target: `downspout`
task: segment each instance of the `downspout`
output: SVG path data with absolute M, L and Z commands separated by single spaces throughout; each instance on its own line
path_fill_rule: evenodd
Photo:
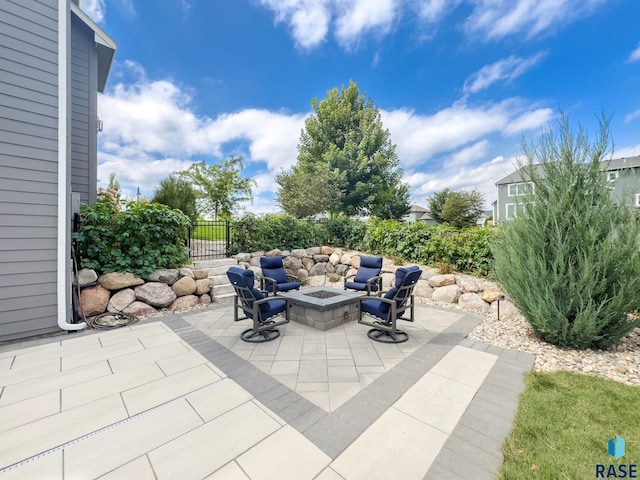
M 70 294 L 68 276 L 71 270 L 70 231 L 70 207 L 67 170 L 68 166 L 68 136 L 69 124 L 68 120 L 69 102 L 68 84 L 69 78 L 69 39 L 70 15 L 69 0 L 58 0 L 58 172 L 57 185 L 58 189 L 57 228 L 57 322 L 59 327 L 64 330 L 80 330 L 86 328 L 86 322 L 74 324 L 68 322 L 69 316 Z

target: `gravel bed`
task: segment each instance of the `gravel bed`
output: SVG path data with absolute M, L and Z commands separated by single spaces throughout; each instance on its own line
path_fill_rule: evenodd
M 640 328 L 635 329 L 622 339 L 613 347 L 606 351 L 589 349 L 582 351 L 571 349 L 563 349 L 549 344 L 539 339 L 523 316 L 519 315 L 509 318 L 502 318 L 498 321 L 496 314 L 489 314 L 482 323 L 469 334 L 468 338 L 507 349 L 511 349 L 536 354 L 536 359 L 533 371 L 551 371 L 564 370 L 578 373 L 595 375 L 620 382 L 629 385 L 640 385 Z

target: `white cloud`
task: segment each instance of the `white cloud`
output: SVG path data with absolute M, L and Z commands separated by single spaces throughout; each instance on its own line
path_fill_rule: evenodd
M 331 13 L 329 7 L 330 0 L 260 0 L 261 4 L 275 12 L 276 16 L 276 22 L 285 22 L 290 26 L 294 40 L 298 46 L 306 49 L 318 46 L 325 38 L 329 30 L 329 24 L 331 20 Z
M 145 195 L 150 195 L 161 180 L 167 177 L 174 172 L 186 169 L 192 162 L 169 157 L 161 158 L 156 158 L 139 151 L 131 151 L 115 149 L 113 153 L 99 152 L 98 177 L 101 185 L 106 185 L 111 173 L 115 173 L 117 180 L 130 191 L 135 191 L 138 186 Z
M 484 66 L 477 72 L 472 75 L 465 81 L 464 88 L 464 93 L 475 93 L 486 88 L 499 81 L 511 82 L 526 72 L 530 68 L 538 63 L 547 53 L 541 52 L 529 58 L 523 58 L 513 55 L 489 65 Z
M 194 161 L 201 161 L 203 157 L 214 160 L 228 154 L 224 145 L 229 142 L 246 143 L 245 166 L 253 163 L 266 165 L 267 171 L 260 179 L 259 191 L 273 187 L 273 181 L 267 184 L 268 176 L 291 165 L 296 161 L 299 136 L 307 114 L 290 114 L 254 109 L 248 109 L 211 118 L 194 113 L 191 97 L 175 84 L 168 80 L 150 81 L 137 64 L 133 62 L 124 66 L 137 74 L 137 81 L 132 84 L 117 83 L 109 93 L 99 96 L 99 115 L 104 123 L 104 130 L 99 136 L 99 178 L 108 178 L 109 173 L 115 172 L 121 182 L 149 190 L 172 172 L 185 169 Z
M 501 155 L 485 162 L 461 168 L 453 168 L 449 165 L 444 165 L 441 169 L 428 173 L 414 172 L 405 176 L 405 180 L 409 184 L 413 199 L 418 204 L 426 206 L 428 198 L 435 192 L 448 188 L 455 191 L 476 189 L 483 195 L 486 208 L 490 208 L 497 195 L 495 185 L 496 181 L 516 170 L 515 163 L 515 157 L 506 158 Z
M 509 122 L 509 124 L 505 126 L 504 131 L 505 135 L 521 134 L 525 131 L 537 129 L 546 126 L 555 114 L 551 108 L 540 108 L 535 110 L 523 113 L 523 114 Z
M 287 23 L 296 44 L 303 49 L 311 49 L 321 44 L 332 31 L 342 47 L 349 48 L 359 44 L 364 35 L 385 36 L 393 30 L 393 25 L 404 15 L 417 16 L 419 28 L 428 27 L 432 30 L 464 1 L 470 5 L 471 12 L 463 23 L 468 34 L 476 38 L 494 40 L 513 35 L 523 36 L 528 39 L 553 30 L 591 13 L 608 0 L 584 0 L 580 2 L 568 0 L 287 0 L 255 0 L 275 13 L 276 22 Z
M 639 43 L 637 48 L 633 51 L 632 52 L 629 57 L 628 60 L 630 62 L 640 61 L 640 43 Z
M 628 158 L 640 155 L 640 144 L 628 147 L 624 147 L 620 149 L 616 149 L 613 153 L 612 158 Z
M 484 139 L 460 150 L 454 153 L 447 158 L 444 163 L 448 168 L 455 167 L 461 167 L 478 161 L 486 157 L 489 145 L 489 140 Z
M 628 123 L 629 122 L 640 116 L 640 109 L 638 109 L 626 115 L 624 121 Z
M 448 14 L 452 11 L 460 4 L 462 0 L 417 0 L 415 7 L 418 13 L 419 18 L 423 21 L 431 24 L 436 23 L 443 19 Z
M 433 156 L 440 153 L 452 151 L 471 142 L 475 141 L 486 135 L 498 132 L 506 125 L 510 117 L 509 107 L 515 107 L 515 101 L 506 101 L 498 104 L 481 107 L 471 107 L 459 102 L 432 115 L 420 115 L 410 110 L 404 109 L 389 111 L 381 111 L 382 119 L 385 127 L 389 129 L 393 142 L 397 144 L 397 153 L 402 165 L 408 167 L 427 161 Z
M 97 23 L 101 23 L 104 19 L 105 11 L 105 5 L 104 0 L 81 0 L 80 5 L 81 9 L 93 20 Z
M 380 35 L 387 34 L 391 29 L 392 24 L 397 14 L 397 6 L 395 0 L 378 0 L 373 2 L 370 0 L 340 0 L 336 2 L 337 9 L 336 30 L 336 36 L 341 44 L 349 46 L 357 42 L 358 37 L 368 32 L 374 32 Z
M 567 0 L 470 0 L 474 5 L 474 9 L 471 15 L 466 20 L 465 27 L 469 33 L 487 37 L 491 39 L 499 39 L 507 36 L 523 34 L 527 38 L 532 38 L 550 30 L 560 25 L 566 24 L 592 11 L 608 0 L 585 0 L 578 2 Z

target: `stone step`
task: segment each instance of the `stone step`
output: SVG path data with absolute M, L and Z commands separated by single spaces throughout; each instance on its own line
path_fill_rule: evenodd
M 233 264 L 235 265 L 228 265 L 216 267 L 212 267 L 208 268 L 208 269 L 209 275 L 208 273 L 209 278 L 210 278 L 214 276 L 225 275 L 228 269 L 232 266 L 237 266 L 237 264 Z
M 235 292 L 234 294 L 224 294 L 217 296 L 214 298 L 214 302 L 219 305 L 226 306 L 232 306 L 234 303 Z
M 230 283 L 226 274 L 222 274 L 220 275 L 211 275 L 208 277 L 213 283 L 213 285 L 226 285 L 230 284 Z
M 232 285 L 230 284 L 224 284 L 220 285 L 214 285 L 213 288 L 213 293 L 215 299 L 219 296 L 224 294 L 235 293 L 235 291 Z
M 194 266 L 199 269 L 202 268 L 207 268 L 209 269 L 216 268 L 233 266 L 237 265 L 237 261 L 232 258 L 223 258 L 225 259 L 220 259 L 201 261 L 194 261 Z

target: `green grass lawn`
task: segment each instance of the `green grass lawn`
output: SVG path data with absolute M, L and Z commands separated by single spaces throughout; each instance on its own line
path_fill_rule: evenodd
M 226 229 L 224 225 L 220 226 L 216 225 L 212 226 L 202 225 L 197 225 L 192 233 L 191 238 L 199 240 L 222 241 L 226 241 L 226 237 L 227 233 Z
M 604 464 L 608 470 L 609 464 L 640 464 L 640 387 L 633 387 L 597 377 L 564 372 L 544 373 L 527 373 L 525 390 L 522 394 L 512 433 L 506 440 L 503 449 L 505 461 L 497 477 L 504 480 L 535 479 L 596 479 L 596 464 Z M 617 461 L 608 455 L 607 446 L 608 439 L 620 435 L 626 442 L 626 455 Z M 635 478 L 640 478 L 639 470 Z

